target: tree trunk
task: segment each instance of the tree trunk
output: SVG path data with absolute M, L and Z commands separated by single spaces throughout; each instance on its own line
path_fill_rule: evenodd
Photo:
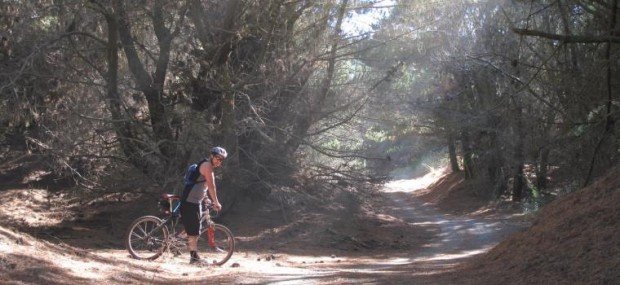
M 546 146 L 541 149 L 540 153 L 540 157 L 539 164 L 537 168 L 537 173 L 536 186 L 539 191 L 543 190 L 547 188 L 548 163 L 548 162 L 550 151 L 549 147 Z
M 551 148 L 549 144 L 549 134 L 553 125 L 555 118 L 555 113 L 549 113 L 546 117 L 545 127 L 543 133 L 543 145 L 539 152 L 539 159 L 538 164 L 536 170 L 536 186 L 539 191 L 547 188 L 547 181 L 549 158 Z
M 119 141 L 120 146 L 123 153 L 132 164 L 147 174 L 154 169 L 149 166 L 146 160 L 140 154 L 142 149 L 138 144 L 138 140 L 136 136 L 132 131 L 132 127 L 130 122 L 127 117 L 123 115 L 122 108 L 122 101 L 118 89 L 118 58 L 118 23 L 114 14 L 105 14 L 108 30 L 108 38 L 106 48 L 106 60 L 107 64 L 106 83 L 106 93 L 108 101 L 110 113 L 112 118 L 112 124 Z
M 162 101 L 164 81 L 169 59 L 170 47 L 172 37 L 163 24 L 161 1 L 156 1 L 154 8 L 153 19 L 159 43 L 160 50 L 153 78 L 142 63 L 138 55 L 131 33 L 131 28 L 128 17 L 124 8 L 124 3 L 118 0 L 113 2 L 118 21 L 118 29 L 120 38 L 129 66 L 129 68 L 135 79 L 138 87 L 143 93 L 148 103 L 149 115 L 156 144 L 165 164 L 169 164 L 175 157 L 179 155 L 174 142 L 173 132 L 169 124 L 167 112 Z
M 224 65 L 228 60 L 228 56 L 232 48 L 232 40 L 236 34 L 234 31 L 235 22 L 238 18 L 237 16 L 239 12 L 242 2 L 241 0 L 229 0 L 227 11 L 225 17 L 221 37 L 217 40 L 223 45 L 220 45 L 216 52 L 212 61 L 217 65 L 220 66 Z
M 505 191 L 507 187 L 505 174 L 503 172 L 502 168 L 504 161 L 502 150 L 498 141 L 498 136 L 497 131 L 493 130 L 489 132 L 489 141 L 488 150 L 490 153 L 488 161 L 487 172 L 489 179 L 490 184 L 494 186 L 489 193 L 492 198 L 499 198 Z M 495 120 L 499 120 L 498 118 L 494 118 Z
M 222 104 L 221 103 L 222 113 L 219 138 L 216 143 L 223 146 L 228 150 L 229 156 L 227 160 L 227 164 L 224 170 L 224 176 L 222 181 L 225 187 L 225 190 L 220 192 L 221 193 L 222 201 L 226 208 L 230 208 L 237 200 L 239 196 L 241 187 L 235 183 L 238 181 L 234 178 L 238 177 L 237 172 L 240 168 L 238 149 L 238 140 L 236 130 L 235 107 L 235 94 L 232 90 L 225 93 Z
M 611 53 L 612 45 L 612 41 L 608 41 L 605 54 L 605 59 L 607 62 L 606 78 L 607 96 L 605 120 L 603 133 L 595 147 L 587 174 L 584 180 L 585 181 L 583 187 L 586 187 L 591 181 L 594 175 L 594 169 L 601 149 L 605 149 L 608 151 L 599 156 L 604 164 L 599 168 L 607 168 L 612 164 L 618 152 L 618 144 L 616 136 L 614 135 L 615 129 L 615 121 L 612 108 L 613 102 L 612 64 L 612 57 Z M 615 29 L 617 20 L 618 0 L 614 0 L 611 7 L 611 13 L 609 31 L 610 37 L 614 36 L 616 29 Z
M 465 173 L 465 179 L 471 179 L 475 176 L 474 168 L 473 157 L 472 159 L 473 154 L 470 136 L 469 131 L 466 129 L 462 131 L 461 138 L 463 153 L 463 166 Z
M 332 39 L 327 67 L 326 74 L 321 83 L 320 89 L 315 102 L 309 102 L 308 110 L 306 116 L 300 116 L 293 132 L 293 137 L 286 143 L 289 153 L 294 153 L 301 144 L 311 125 L 319 119 L 317 116 L 323 106 L 331 88 L 336 65 L 336 60 L 337 52 L 341 35 L 341 26 L 346 12 L 346 8 L 348 4 L 348 0 L 342 0 L 339 8 L 337 22 L 336 20 L 335 29 Z
M 515 151 L 514 177 L 513 186 L 513 201 L 517 202 L 522 200 L 523 196 L 523 192 L 525 184 L 524 175 L 524 143 L 523 134 L 524 136 L 523 127 L 522 112 L 522 108 L 519 106 L 516 111 L 516 124 L 515 128 L 516 130 L 515 134 L 516 138 Z
M 452 172 L 459 172 L 460 170 L 456 153 L 456 149 L 454 136 L 452 132 L 450 130 L 448 133 L 448 146 L 450 162 Z

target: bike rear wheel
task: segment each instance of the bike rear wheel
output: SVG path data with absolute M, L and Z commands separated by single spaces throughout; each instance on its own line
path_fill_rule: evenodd
M 235 247 L 234 237 L 231 231 L 224 226 L 217 224 L 210 228 L 213 234 L 213 238 L 208 237 L 210 229 L 208 228 L 202 231 L 198 241 L 198 249 L 200 256 L 210 264 L 221 265 L 227 262 L 233 254 Z
M 166 226 L 162 225 L 163 221 L 157 217 L 153 216 L 144 216 L 135 220 L 130 226 L 127 232 L 125 242 L 126 247 L 132 257 L 141 260 L 153 260 L 162 255 L 166 248 L 168 239 L 168 230 Z

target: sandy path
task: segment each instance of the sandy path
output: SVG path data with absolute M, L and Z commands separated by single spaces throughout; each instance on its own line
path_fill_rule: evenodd
M 431 206 L 415 198 L 412 193 L 425 187 L 437 178 L 427 176 L 416 179 L 397 180 L 387 184 L 382 191 L 386 198 L 386 213 L 403 220 L 411 225 L 428 225 L 435 233 L 435 237 L 419 251 L 399 253 L 391 256 L 377 256 L 338 258 L 336 262 L 328 256 L 309 257 L 291 256 L 285 257 L 286 261 L 273 271 L 267 270 L 253 274 L 242 272 L 229 281 L 244 283 L 296 284 L 385 283 L 420 284 L 442 282 L 436 275 L 447 271 L 475 256 L 486 252 L 507 235 L 520 229 L 520 227 L 497 218 L 490 219 L 453 216 L 441 213 Z M 302 259 L 307 264 L 299 264 Z M 432 176 L 438 173 L 431 173 Z

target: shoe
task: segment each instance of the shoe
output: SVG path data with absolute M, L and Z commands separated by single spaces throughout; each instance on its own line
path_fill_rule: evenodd
M 190 264 L 201 265 L 208 265 L 208 261 L 207 263 L 206 260 L 201 259 L 197 253 L 198 252 L 191 252 L 190 255 Z
M 190 257 L 190 262 L 188 262 L 192 265 L 201 266 L 207 266 L 209 265 L 207 261 L 203 259 L 197 258 L 192 257 L 191 259 Z
M 198 263 L 202 261 L 202 259 L 194 257 L 191 257 L 190 260 L 190 262 L 188 263 L 193 264 Z

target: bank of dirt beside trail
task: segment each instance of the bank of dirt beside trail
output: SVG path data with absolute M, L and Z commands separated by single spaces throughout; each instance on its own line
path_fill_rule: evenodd
M 516 233 L 496 246 L 488 253 L 461 269 L 459 276 L 453 276 L 459 283 L 476 284 L 620 284 L 620 175 L 620 167 L 614 167 L 604 176 L 588 187 L 559 198 L 543 208 L 536 216 L 534 223 L 527 231 Z
M 442 212 L 457 215 L 462 215 L 475 212 L 489 205 L 489 200 L 477 193 L 475 185 L 471 182 L 466 180 L 463 172 L 451 173 L 445 173 L 449 170 L 443 170 L 445 174 L 441 176 L 434 182 L 427 187 L 413 193 L 415 197 L 432 205 Z

